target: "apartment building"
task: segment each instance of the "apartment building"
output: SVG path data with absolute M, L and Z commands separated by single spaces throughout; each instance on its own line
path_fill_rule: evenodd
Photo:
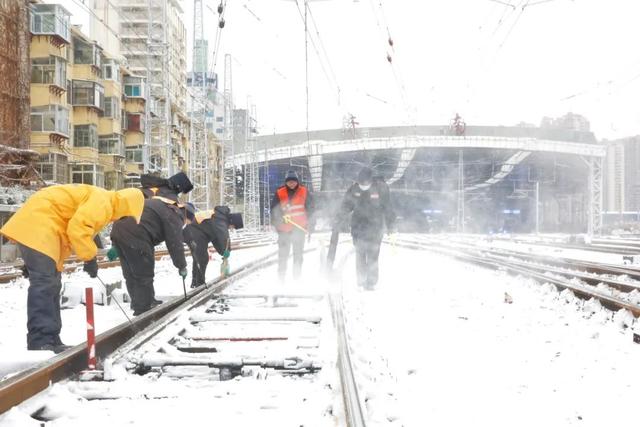
M 31 33 L 32 31 L 31 52 L 32 71 L 31 94 L 31 147 L 41 155 L 36 167 L 44 181 L 58 183 L 85 183 L 112 189 L 124 188 L 127 171 L 137 176 L 143 171 L 143 162 L 137 148 L 144 143 L 146 106 L 144 96 L 145 82 L 143 77 L 136 76 L 126 67 L 123 58 L 103 50 L 99 44 L 82 33 L 79 28 L 69 26 L 70 13 L 58 4 L 33 4 Z

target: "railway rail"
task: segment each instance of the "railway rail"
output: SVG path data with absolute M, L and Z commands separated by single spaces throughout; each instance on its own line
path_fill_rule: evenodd
M 473 242 L 447 241 L 426 236 L 406 236 L 397 240 L 395 244 L 408 248 L 433 251 L 478 265 L 507 271 L 514 274 L 530 277 L 542 282 L 550 283 L 561 289 L 568 289 L 578 296 L 585 299 L 594 298 L 600 301 L 602 305 L 613 310 L 626 309 L 636 317 L 640 317 L 640 270 L 630 267 L 552 257 L 486 247 L 473 244 Z
M 99 371 L 86 371 L 86 344 L 79 345 L 35 367 L 0 383 L 0 414 L 35 395 L 25 403 L 33 417 L 42 421 L 50 421 L 46 393 L 36 395 L 53 383 L 62 382 L 75 394 L 91 401 L 93 417 L 98 412 L 113 414 L 120 398 L 132 401 L 145 412 L 144 406 L 158 400 L 172 401 L 195 392 L 220 398 L 221 407 L 255 403 L 255 389 L 264 391 L 266 396 L 258 411 L 264 417 L 294 411 L 297 425 L 332 425 L 365 426 L 350 358 L 341 295 L 270 291 L 255 286 L 264 270 L 275 263 L 275 254 L 271 254 L 237 270 L 230 276 L 189 291 L 186 298 L 177 297 L 128 322 L 95 337 Z M 130 386 L 143 380 L 145 390 Z M 273 390 L 290 390 L 281 396 Z M 83 415 L 74 414 L 75 422 Z M 188 406 L 189 399 L 179 404 Z M 314 399 L 299 399 L 305 395 Z
M 255 234 L 232 239 L 231 250 L 237 250 L 265 246 L 271 244 L 275 241 L 274 237 L 262 234 Z M 23 276 L 21 269 L 23 265 L 22 260 L 0 266 L 0 283 L 7 283 Z M 100 268 L 114 267 L 120 265 L 119 261 L 109 261 L 106 256 L 106 250 L 99 250 L 97 259 Z M 78 260 L 74 255 L 65 261 L 64 272 L 72 272 L 81 266 L 82 261 Z M 155 259 L 158 260 L 168 255 L 167 249 L 158 249 L 155 253 Z M 184 252 L 189 253 L 189 251 L 186 247 Z M 213 248 L 210 248 L 210 252 L 213 253 Z

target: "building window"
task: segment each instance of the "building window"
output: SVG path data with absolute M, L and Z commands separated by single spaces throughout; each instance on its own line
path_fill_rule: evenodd
M 66 184 L 68 181 L 68 166 L 67 157 L 61 154 L 55 153 L 50 153 L 48 154 L 40 155 L 39 161 L 36 164 L 36 169 L 44 181 L 53 182 L 60 184 Z
M 112 80 L 117 82 L 120 81 L 119 68 L 118 63 L 111 59 L 105 61 L 102 67 L 102 77 L 106 80 Z
M 31 32 L 35 35 L 55 35 L 60 37 L 67 42 L 69 41 L 70 15 L 62 6 L 53 4 L 31 4 Z
M 223 128 L 217 128 L 215 132 L 217 133 L 215 134 L 223 134 L 224 130 Z
M 31 83 L 35 83 L 50 84 L 58 86 L 62 88 L 66 88 L 66 78 L 67 62 L 60 58 L 54 56 L 50 56 L 46 58 L 32 58 L 32 68 Z
M 105 97 L 104 100 L 104 110 L 98 115 L 101 117 L 111 118 L 115 120 L 120 120 L 120 111 L 121 113 L 120 104 L 120 99 L 117 97 Z
M 143 115 L 138 113 L 127 113 L 126 130 L 128 131 L 145 132 L 145 119 Z
M 219 123 L 224 121 L 224 117 L 222 116 L 217 116 L 216 118 L 216 122 L 220 122 Z
M 94 44 L 90 42 L 87 42 L 78 37 L 73 37 L 73 55 L 75 64 L 85 64 L 92 65 L 100 69 L 101 67 L 101 53 L 99 48 Z
M 69 110 L 63 106 L 57 105 L 47 105 L 49 106 L 33 107 L 31 109 L 31 130 L 34 132 L 55 132 L 68 135 L 69 131 Z
M 127 147 L 125 151 L 126 155 L 125 157 L 127 163 L 142 163 L 143 161 L 143 156 L 142 147 L 140 146 L 135 146 L 133 147 Z
M 129 76 L 124 77 L 124 92 L 126 96 L 131 97 L 145 97 L 144 90 L 144 79 L 141 77 Z
M 99 136 L 99 154 L 111 154 L 115 155 L 124 156 L 124 146 L 120 135 L 116 134 L 111 135 Z
M 81 80 L 73 80 L 72 89 L 72 104 L 75 106 L 86 106 L 103 109 L 104 105 L 104 90 L 103 86 L 94 82 Z
M 75 164 L 71 166 L 72 183 L 77 184 L 86 184 L 104 187 L 104 168 L 101 166 L 93 164 Z
M 98 142 L 97 127 L 92 124 L 88 125 L 78 125 L 74 126 L 74 134 L 73 143 L 74 147 L 81 147 L 98 148 Z

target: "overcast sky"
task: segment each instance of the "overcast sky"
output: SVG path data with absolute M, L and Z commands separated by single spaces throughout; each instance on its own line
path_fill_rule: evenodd
M 613 138 L 640 134 L 640 50 L 636 47 L 640 36 L 640 0 L 505 0 L 511 7 L 492 0 L 310 0 L 310 9 L 320 34 L 319 38 L 309 16 L 311 36 L 323 60 L 309 43 L 309 83 L 310 129 L 339 128 L 346 113 L 353 113 L 362 127 L 410 124 L 447 124 L 457 111 L 471 125 L 513 125 L 522 121 L 538 124 L 543 116 L 559 116 L 569 111 L 588 117 L 598 138 Z M 256 106 L 261 134 L 305 130 L 304 23 L 293 0 L 227 0 L 226 25 L 223 31 L 216 69 L 223 78 L 225 52 L 233 55 L 233 88 L 236 107 L 246 107 L 248 95 Z M 213 50 L 217 23 L 217 1 L 205 0 L 205 32 Z M 192 0 L 183 0 L 191 52 L 192 22 Z M 82 10 L 71 0 L 60 0 L 72 11 Z M 387 44 L 388 32 L 394 43 L 393 49 Z M 84 22 L 82 16 L 71 20 Z M 390 53 L 392 64 L 385 57 Z

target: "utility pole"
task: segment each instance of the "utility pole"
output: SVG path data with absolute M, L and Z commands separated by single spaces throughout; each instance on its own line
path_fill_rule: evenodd
M 465 233 L 465 219 L 464 204 L 465 200 L 464 189 L 464 168 L 463 149 L 459 150 L 458 168 L 458 172 L 457 213 L 457 224 L 456 231 L 459 233 Z

